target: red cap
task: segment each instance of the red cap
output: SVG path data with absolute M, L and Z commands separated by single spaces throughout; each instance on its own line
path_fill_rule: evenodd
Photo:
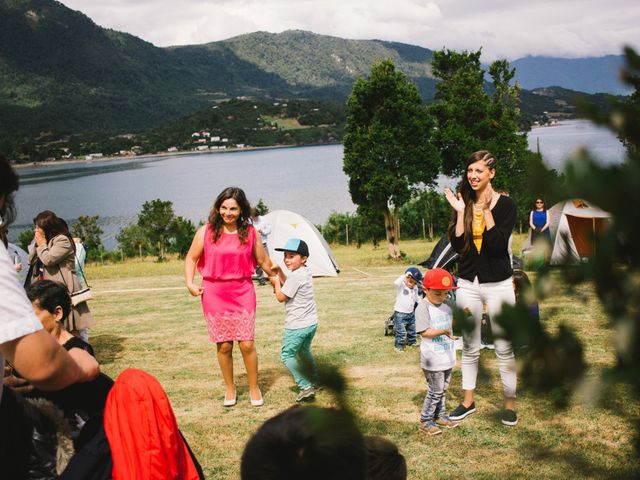
M 425 273 L 423 281 L 423 288 L 427 289 L 444 290 L 453 290 L 459 288 L 454 283 L 452 276 L 448 271 L 440 268 L 436 268 L 429 270 Z

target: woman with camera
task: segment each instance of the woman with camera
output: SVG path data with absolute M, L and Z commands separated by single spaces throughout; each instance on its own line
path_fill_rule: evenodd
M 65 221 L 57 216 L 54 212 L 46 210 L 41 212 L 34 218 L 35 232 L 34 239 L 35 247 L 30 253 L 29 259 L 31 267 L 31 276 L 29 280 L 32 283 L 38 280 L 50 280 L 64 285 L 70 295 L 81 290 L 81 286 L 75 268 L 76 257 L 75 252 L 75 244 Z M 72 311 L 65 321 L 65 328 L 72 333 L 77 335 L 82 330 L 87 329 L 93 325 L 94 321 L 86 301 L 72 306 Z

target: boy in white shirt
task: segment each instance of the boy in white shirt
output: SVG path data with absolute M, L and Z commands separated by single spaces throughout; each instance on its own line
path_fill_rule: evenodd
M 428 391 L 425 397 L 420 418 L 420 429 L 429 435 L 435 435 L 443 433 L 440 427 L 449 428 L 455 428 L 459 424 L 450 420 L 446 413 L 445 407 L 446 393 L 456 361 L 454 342 L 456 338 L 452 333 L 452 312 L 449 306 L 444 303 L 450 290 L 457 289 L 454 284 L 450 273 L 443 269 L 435 268 L 426 272 L 424 276 L 423 287 L 425 298 L 421 300 L 415 312 L 416 320 L 416 329 L 422 338 L 420 349 L 420 362 L 426 379 L 428 383 Z
M 286 278 L 282 269 L 278 269 L 278 276 L 268 278 L 274 287 L 274 291 L 277 301 L 285 303 L 285 328 L 282 342 L 281 359 L 292 375 L 299 388 L 299 393 L 296 398 L 297 402 L 311 400 L 315 397 L 314 378 L 308 378 L 316 376 L 316 365 L 310 348 L 317 329 L 318 317 L 314 294 L 312 275 L 306 265 L 309 252 L 306 242 L 295 237 L 287 241 L 284 247 L 274 249 L 284 252 L 284 262 L 289 272 Z
M 414 311 L 415 306 L 419 299 L 419 285 L 422 280 L 422 275 L 419 269 L 415 267 L 411 267 L 406 270 L 404 274 L 398 277 L 394 282 L 396 290 L 396 298 L 394 308 L 394 335 L 395 333 L 394 347 L 395 351 L 400 353 L 404 351 L 405 345 L 410 346 L 417 346 L 416 340 L 415 319 Z

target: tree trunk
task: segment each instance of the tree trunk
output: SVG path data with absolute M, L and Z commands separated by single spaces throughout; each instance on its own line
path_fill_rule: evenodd
M 389 254 L 392 259 L 400 259 L 400 251 L 398 243 L 398 209 L 396 208 L 391 213 L 388 207 L 385 207 L 384 212 L 385 231 Z

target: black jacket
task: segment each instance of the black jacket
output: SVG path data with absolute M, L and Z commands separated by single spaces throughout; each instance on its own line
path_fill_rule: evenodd
M 491 211 L 495 222 L 494 227 L 483 232 L 481 252 L 479 252 L 472 240 L 468 250 L 463 256 L 461 253 L 464 247 L 464 234 L 459 237 L 454 236 L 450 240 L 453 249 L 461 255 L 460 259 L 458 277 L 474 282 L 476 275 L 480 283 L 498 282 L 506 279 L 513 275 L 508 249 L 508 243 L 514 227 L 516 218 L 516 205 L 510 197 L 501 195 L 496 204 Z

